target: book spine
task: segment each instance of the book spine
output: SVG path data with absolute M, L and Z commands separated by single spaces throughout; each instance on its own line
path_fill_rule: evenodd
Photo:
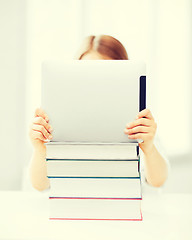
M 49 220 L 83 220 L 87 221 L 85 220 L 91 221 L 89 220 L 98 221 L 140 221 L 144 220 L 142 219 L 142 215 L 141 218 L 136 219 L 132 218 L 134 219 L 129 218 L 131 219 L 127 218 L 128 219 L 114 219 L 116 218 L 112 219 L 114 218 L 109 219 L 105 218 L 107 219 L 97 218 L 98 219 L 94 218 L 51 218 L 50 216 Z
M 52 199 L 90 199 L 105 200 L 142 200 L 142 198 L 117 198 L 119 197 L 114 198 L 110 198 L 104 197 L 106 198 L 100 197 L 49 197 L 50 201 Z
M 82 178 L 89 179 L 140 179 L 140 176 L 136 177 L 89 177 L 79 176 L 81 177 L 73 176 L 46 176 L 51 179 L 52 178 L 75 178 L 79 179 L 77 178 L 82 179 Z

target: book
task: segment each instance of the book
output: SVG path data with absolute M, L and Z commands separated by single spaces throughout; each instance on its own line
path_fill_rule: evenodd
M 73 178 L 50 178 L 50 183 L 51 187 L 50 192 L 50 197 L 73 197 L 96 198 L 135 198 L 142 199 L 140 183 L 140 179 L 136 178 L 131 179 L 129 178 Z
M 138 143 L 122 143 L 118 144 L 92 143 L 78 143 L 58 142 L 48 142 L 50 143 L 46 143 L 47 155 L 47 159 L 104 159 L 121 159 L 119 160 L 128 159 L 136 159 L 138 158 L 138 154 L 137 149 Z
M 138 159 L 128 160 L 117 160 L 87 159 L 47 159 L 47 175 L 49 178 L 52 177 L 128 177 L 132 178 L 135 177 L 139 178 L 139 157 Z
M 116 220 L 127 221 L 131 220 L 140 221 L 142 220 L 141 207 L 141 199 L 105 199 L 101 198 L 97 199 L 91 198 L 93 199 L 85 198 L 50 198 L 50 220 Z
M 107 220 L 138 221 L 142 221 L 141 206 L 140 206 L 142 198 L 140 176 L 140 158 L 138 148 L 138 143 L 100 143 L 58 142 L 50 142 L 46 144 L 47 146 L 47 154 L 46 158 L 47 170 L 47 175 L 50 180 L 50 192 L 49 196 L 50 210 L 50 220 Z

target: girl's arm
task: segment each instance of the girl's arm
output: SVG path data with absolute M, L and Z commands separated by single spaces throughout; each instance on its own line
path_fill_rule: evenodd
M 149 152 L 145 152 L 144 155 L 145 173 L 146 178 L 148 183 L 152 185 L 152 186 L 159 187 L 163 185 L 166 180 L 168 176 L 168 168 L 167 163 L 165 160 L 158 151 L 155 146 L 154 144 L 152 148 Z
M 32 124 L 30 128 L 29 136 L 34 149 L 31 161 L 30 168 L 30 177 L 32 185 L 36 190 L 42 191 L 48 188 L 49 188 L 49 180 L 47 177 L 46 156 L 46 147 L 44 143 L 48 140 L 46 139 L 51 139 L 52 137 L 51 133 L 52 129 L 48 122 L 49 122 L 48 116 L 44 113 L 42 109 L 36 109 L 35 113 L 35 117 Z
M 126 125 L 126 129 L 124 131 L 128 136 L 129 139 L 141 139 L 144 141 L 141 143 L 139 143 L 139 145 L 144 154 L 145 169 L 145 173 L 147 181 L 147 182 L 153 186 L 158 187 L 162 186 L 166 180 L 168 175 L 168 167 L 166 161 L 161 155 L 156 148 L 153 142 L 155 136 L 157 125 L 155 122 L 153 117 L 149 109 L 144 109 L 143 111 L 139 112 L 139 113 L 135 121 L 130 123 Z

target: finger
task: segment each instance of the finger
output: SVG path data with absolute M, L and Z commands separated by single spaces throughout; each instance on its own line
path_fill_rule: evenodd
M 148 127 L 152 126 L 152 121 L 146 118 L 140 118 L 132 122 L 127 124 L 126 127 L 128 129 L 141 125 L 144 126 L 148 126 Z
M 45 128 L 49 133 L 53 130 L 51 126 L 49 125 L 51 124 L 49 124 L 45 121 L 46 120 L 41 117 L 35 117 L 34 121 L 32 122 L 35 124 L 41 125 L 45 127 Z
M 124 132 L 129 135 L 135 134 L 138 133 L 148 133 L 150 131 L 150 127 L 142 126 L 137 126 L 131 129 L 125 129 Z
M 33 130 L 31 135 L 34 140 L 37 140 L 38 139 L 42 141 L 46 141 L 47 140 L 43 135 L 41 132 Z
M 144 141 L 147 139 L 148 135 L 148 133 L 136 133 L 138 134 L 128 135 L 129 140 L 130 139 L 142 139 Z
M 45 119 L 46 122 L 50 122 L 49 121 L 48 115 L 42 110 L 44 109 L 38 108 L 35 110 L 35 117 L 43 117 L 41 118 Z
M 139 118 L 143 118 L 143 117 L 153 120 L 154 119 L 152 115 L 150 110 L 149 109 L 145 109 L 143 110 L 140 112 L 139 112 L 137 117 Z
M 48 132 L 43 125 L 35 124 L 32 125 L 32 130 L 38 131 L 42 133 L 44 137 L 44 138 L 49 139 L 53 138 L 52 137 L 52 135 L 48 133 Z

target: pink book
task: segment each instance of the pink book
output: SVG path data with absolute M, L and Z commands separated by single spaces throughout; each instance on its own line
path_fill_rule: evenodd
M 50 220 L 105 220 L 126 221 L 142 221 L 141 204 L 141 198 L 86 198 L 64 197 L 51 197 L 49 202 L 50 206 Z

